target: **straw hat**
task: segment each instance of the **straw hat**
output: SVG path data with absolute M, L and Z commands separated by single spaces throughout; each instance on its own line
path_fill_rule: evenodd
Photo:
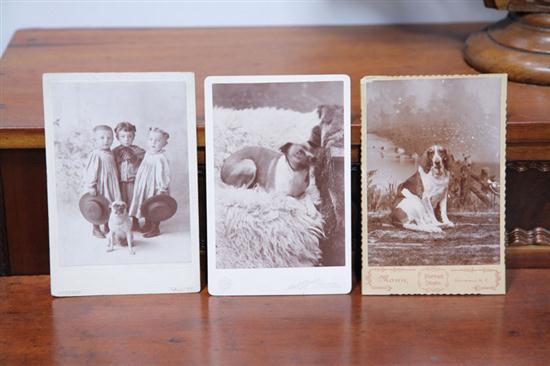
M 164 221 L 168 219 L 174 215 L 177 209 L 177 203 L 174 198 L 168 195 L 163 194 L 154 196 L 144 201 L 141 206 L 141 213 L 143 217 L 150 221 L 155 222 L 159 222 Z
M 110 202 L 104 197 L 100 195 L 94 196 L 86 192 L 81 198 L 79 202 L 79 207 L 81 212 L 85 219 L 93 224 L 99 225 L 107 223 L 110 213 Z

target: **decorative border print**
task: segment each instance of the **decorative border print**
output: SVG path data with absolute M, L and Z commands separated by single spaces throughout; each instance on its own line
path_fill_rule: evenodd
M 53 296 L 70 296 L 196 292 L 200 290 L 200 278 L 195 105 L 194 73 L 62 73 L 43 75 L 44 95 L 51 275 L 51 292 Z
M 363 295 L 412 294 L 505 294 L 505 254 L 504 250 L 506 106 L 507 77 L 503 74 L 388 77 L 384 76 L 365 77 L 361 81 L 362 128 L 362 291 Z
M 351 289 L 351 277 L 350 144 L 350 77 L 343 75 L 320 75 L 316 76 L 256 76 L 208 77 L 205 82 L 205 124 L 206 146 L 208 246 L 208 290 L 211 295 L 287 295 L 348 293 Z

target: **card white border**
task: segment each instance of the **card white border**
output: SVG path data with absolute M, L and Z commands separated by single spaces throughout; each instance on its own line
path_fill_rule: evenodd
M 205 79 L 205 124 L 207 191 L 208 270 L 208 290 L 211 295 L 295 295 L 318 294 L 344 294 L 350 292 L 352 284 L 351 261 L 351 143 L 350 100 L 350 78 L 346 75 L 286 75 L 282 76 L 210 76 Z M 338 81 L 343 83 L 345 174 L 345 266 L 285 268 L 229 269 L 216 269 L 215 188 L 214 153 L 215 143 L 214 139 L 212 87 L 215 84 L 274 83 L 319 82 Z
M 505 262 L 505 191 L 506 177 L 505 173 L 506 151 L 506 112 L 507 74 L 475 74 L 470 75 L 380 76 L 367 76 L 361 79 L 361 155 L 362 239 L 362 295 L 394 295 L 417 294 L 431 295 L 502 294 L 506 293 Z M 367 123 L 367 83 L 374 81 L 406 80 L 450 79 L 463 79 L 478 78 L 496 78 L 500 80 L 500 179 L 500 263 L 496 265 L 448 265 L 426 266 L 368 266 L 368 242 L 367 183 Z M 427 273 L 444 278 L 445 286 L 438 287 L 422 286 L 423 273 Z M 480 279 L 488 279 L 492 281 L 493 287 L 467 281 L 473 278 Z M 378 282 L 381 273 L 394 284 Z
M 76 296 L 99 295 L 132 294 L 181 293 L 200 291 L 200 270 L 197 165 L 195 90 L 194 74 L 186 72 L 147 72 L 143 73 L 51 73 L 43 75 L 44 108 L 45 124 L 47 178 L 50 248 L 51 294 L 55 296 Z M 61 82 L 119 82 L 179 81 L 186 84 L 186 100 L 180 101 L 187 104 L 187 132 L 188 160 L 190 237 L 191 263 L 134 264 L 126 265 L 60 266 L 58 251 L 60 236 L 57 225 L 58 221 L 55 167 L 54 133 L 51 84 Z

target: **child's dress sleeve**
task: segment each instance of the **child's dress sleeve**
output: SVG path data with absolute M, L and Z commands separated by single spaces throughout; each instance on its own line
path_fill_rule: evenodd
M 170 177 L 170 171 L 169 164 L 168 160 L 163 153 L 157 163 L 158 164 L 157 169 L 155 169 L 156 178 L 155 180 L 157 184 L 156 191 L 159 192 L 169 193 Z
M 92 188 L 97 188 L 98 179 L 100 167 L 100 159 L 94 150 L 90 155 L 88 163 L 85 169 L 84 180 L 84 186 L 86 190 L 90 190 Z
M 135 146 L 134 152 L 137 162 L 136 160 L 136 165 L 139 166 L 143 160 L 144 159 L 145 151 L 145 150 L 137 146 Z

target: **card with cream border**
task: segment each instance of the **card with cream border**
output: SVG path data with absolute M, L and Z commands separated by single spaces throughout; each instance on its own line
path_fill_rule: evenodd
M 361 82 L 362 122 L 362 248 L 363 259 L 362 292 L 366 295 L 402 294 L 505 294 L 504 234 L 505 172 L 506 75 L 498 74 L 482 75 L 461 75 L 386 77 L 364 77 Z
M 214 295 L 283 295 L 348 293 L 351 289 L 350 170 L 350 83 L 347 75 L 319 75 L 315 76 L 254 76 L 208 77 L 205 82 L 205 120 L 207 188 L 208 258 L 208 291 Z
M 194 77 L 193 73 L 60 73 L 43 75 L 51 272 L 51 292 L 53 296 L 69 296 L 198 292 L 200 287 L 195 101 Z

